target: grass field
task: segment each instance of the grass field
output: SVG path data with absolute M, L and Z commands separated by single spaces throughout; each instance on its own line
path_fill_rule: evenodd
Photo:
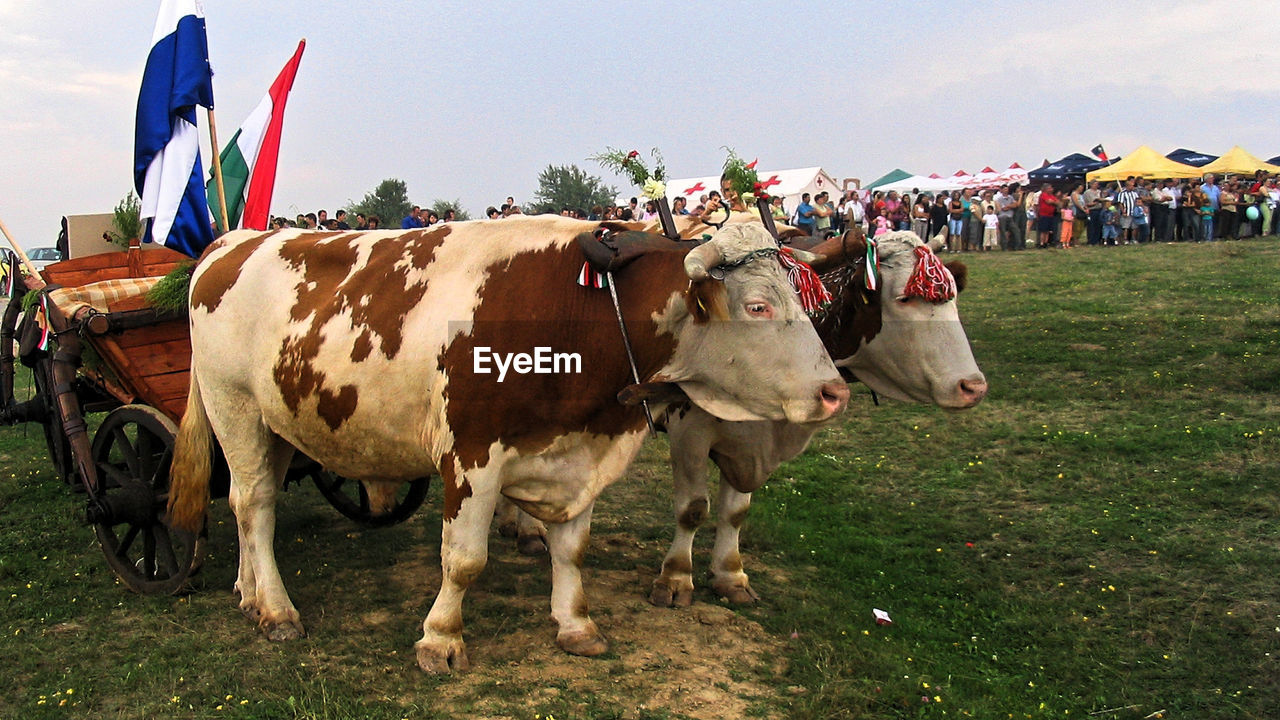
M 1168 245 L 969 255 L 970 284 L 959 303 L 975 354 L 992 387 L 986 402 L 966 414 L 887 402 L 877 407 L 857 388 L 849 413 L 758 493 L 744 533 L 745 562 L 763 602 L 727 612 L 704 587 L 689 610 L 657 609 L 644 601 L 670 535 L 670 493 L 662 439 L 649 444 L 629 476 L 601 498 L 586 572 L 593 614 L 614 646 L 602 659 L 567 658 L 553 648 L 545 560 L 523 558 L 495 534 L 489 569 L 467 598 L 467 635 L 475 668 L 463 677 L 429 678 L 414 667 L 412 646 L 438 583 L 439 488 L 411 521 L 385 530 L 360 530 L 334 513 L 313 489 L 291 489 L 282 506 L 277 548 L 286 581 L 311 635 L 292 644 L 268 644 L 236 611 L 231 589 L 236 539 L 224 502 L 215 513 L 210 557 L 191 594 L 171 599 L 134 596 L 113 581 L 89 530 L 78 523 L 82 502 L 52 478 L 38 427 L 0 429 L 0 661 L 0 717 L 638 718 L 727 717 L 870 718 L 1274 718 L 1280 715 L 1280 432 L 1280 242 L 1267 239 L 1208 245 Z M 703 530 L 694 563 L 705 569 L 710 532 Z M 872 608 L 888 610 L 895 623 L 875 625 Z

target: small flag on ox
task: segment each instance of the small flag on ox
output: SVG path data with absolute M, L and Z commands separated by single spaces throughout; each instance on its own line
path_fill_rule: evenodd
M 269 211 L 275 182 L 285 107 L 305 46 L 305 39 L 300 41 L 294 54 L 281 71 L 267 93 L 231 139 L 220 155 L 223 172 L 229 230 L 239 226 L 246 229 L 267 230 Z M 209 207 L 219 206 L 215 179 L 211 177 L 206 186 Z
M 162 0 L 138 99 L 135 132 L 134 182 L 142 204 L 141 215 L 147 221 L 143 241 L 157 242 L 195 257 L 214 239 L 205 195 L 195 107 L 213 108 L 212 73 L 208 59 L 207 39 L 203 12 L 194 0 Z

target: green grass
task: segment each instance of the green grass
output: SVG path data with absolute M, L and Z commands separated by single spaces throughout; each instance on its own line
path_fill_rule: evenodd
M 785 652 L 778 665 L 743 663 L 730 652 L 710 656 L 736 681 L 751 681 L 774 691 L 749 703 L 748 716 L 827 718 L 1148 718 L 1274 718 L 1280 703 L 1280 320 L 1280 244 L 1270 239 L 1210 245 L 1170 245 L 967 255 L 971 283 L 959 302 L 975 354 L 992 387 L 986 402 L 966 414 L 888 402 L 878 408 L 858 389 L 845 422 L 820 434 L 806 454 L 781 468 L 756 497 L 743 538 L 747 569 L 764 600 L 739 614 L 762 625 Z M 277 543 L 283 573 L 311 634 L 304 642 L 268 644 L 237 614 L 229 591 L 235 572 L 234 530 L 224 506 L 215 515 L 211 556 L 193 594 L 176 598 L 139 597 L 116 585 L 80 515 L 82 500 L 52 479 L 38 427 L 0 429 L 0 656 L 8 666 L 0 683 L 0 717 L 507 717 L 678 718 L 698 715 L 681 703 L 644 707 L 625 657 L 645 640 L 573 666 L 578 675 L 525 675 L 551 644 L 545 564 L 517 556 L 495 536 L 490 568 L 467 599 L 467 635 L 477 666 L 466 679 L 425 677 L 413 665 L 412 650 L 438 578 L 439 488 L 410 522 L 380 531 L 361 531 L 338 517 L 312 489 L 291 489 L 282 508 Z M 596 615 L 604 630 L 661 617 L 642 602 L 672 529 L 663 441 L 648 446 L 628 479 L 606 492 L 597 509 L 588 573 L 634 573 L 635 618 Z M 703 530 L 694 557 L 701 577 L 711 532 Z M 660 677 L 669 661 L 658 654 L 643 670 Z M 895 624 L 876 626 L 871 608 L 888 610 Z

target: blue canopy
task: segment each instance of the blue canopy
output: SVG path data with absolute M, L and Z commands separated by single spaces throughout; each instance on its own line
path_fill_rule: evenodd
M 1201 167 L 1217 160 L 1219 156 L 1206 154 L 1182 148 L 1179 148 L 1167 154 L 1166 157 L 1171 160 L 1196 167 Z
M 1110 164 L 1080 153 L 1073 153 L 1061 159 L 1044 167 L 1030 171 L 1028 175 L 1029 181 L 1032 186 L 1038 185 L 1046 182 L 1053 183 L 1059 183 L 1073 181 L 1083 181 L 1087 173 Z M 1122 158 L 1113 158 L 1110 163 L 1116 162 Z
M 1272 158 L 1267 161 L 1268 163 L 1273 164 L 1280 165 L 1280 155 L 1277 156 Z

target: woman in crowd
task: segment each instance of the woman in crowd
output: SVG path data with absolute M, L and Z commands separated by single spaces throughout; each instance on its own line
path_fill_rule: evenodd
M 911 210 L 911 231 L 922 238 L 929 238 L 929 233 L 930 204 L 928 195 L 924 193 L 918 193 Z

